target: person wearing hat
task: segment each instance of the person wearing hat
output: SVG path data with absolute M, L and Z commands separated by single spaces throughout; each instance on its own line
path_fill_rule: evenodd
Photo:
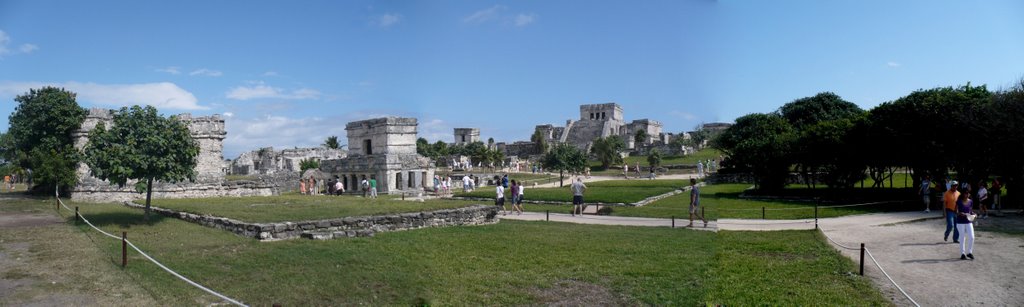
M 950 182 L 950 188 L 943 194 L 943 202 L 945 210 L 946 224 L 946 229 L 944 235 L 944 241 L 947 241 L 951 230 L 953 233 L 953 239 L 954 243 L 959 243 L 960 234 L 955 225 L 955 219 L 957 215 L 957 201 L 961 193 L 957 191 L 958 185 L 958 181 L 954 180 Z

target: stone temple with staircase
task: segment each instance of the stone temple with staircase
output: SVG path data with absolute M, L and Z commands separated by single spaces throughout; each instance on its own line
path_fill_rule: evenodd
M 382 194 L 397 194 L 405 192 L 413 193 L 423 191 L 424 186 L 431 188 L 436 164 L 430 159 L 420 155 L 416 152 L 417 129 L 418 123 L 416 118 L 386 117 L 350 122 L 346 126 L 349 153 L 347 157 L 338 159 L 326 159 L 320 161 L 320 171 L 332 177 L 336 175 L 348 191 L 357 191 L 358 185 L 362 180 L 376 179 L 378 192 Z

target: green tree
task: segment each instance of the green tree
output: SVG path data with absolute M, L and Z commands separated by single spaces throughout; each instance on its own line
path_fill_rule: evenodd
M 780 107 L 779 114 L 784 118 L 797 130 L 801 130 L 807 126 L 815 124 L 819 122 L 846 118 L 847 119 L 862 115 L 865 112 L 855 104 L 844 100 L 839 96 L 830 92 L 823 92 L 814 96 L 797 99 Z
M 319 169 L 319 161 L 313 158 L 310 158 L 306 159 L 301 159 L 299 164 L 300 166 L 300 170 L 299 175 L 304 174 L 306 170 L 313 169 Z
M 591 147 L 591 153 L 601 162 L 601 166 L 604 170 L 608 168 L 613 164 L 622 163 L 621 151 L 625 149 L 625 143 L 617 136 L 607 136 L 609 137 L 595 139 Z
M 9 118 L 8 140 L 4 150 L 4 158 L 31 172 L 35 185 L 51 191 L 58 186 L 64 188 L 72 186 L 77 182 L 76 165 L 81 158 L 74 146 L 71 133 L 79 129 L 88 111 L 78 106 L 75 98 L 76 94 L 56 87 L 44 87 L 40 89 L 30 89 L 28 93 L 14 97 L 18 104 Z M 44 167 L 46 171 L 38 171 Z
M 832 187 L 851 187 L 854 181 L 859 181 L 863 173 L 864 163 L 857 160 L 863 160 L 859 154 L 848 154 L 852 151 L 857 151 L 857 147 L 847 146 L 847 134 L 854 127 L 853 122 L 867 113 L 853 103 L 844 100 L 839 96 L 830 92 L 823 92 L 811 97 L 797 99 L 780 107 L 778 112 L 794 129 L 796 137 L 790 159 L 795 163 L 796 169 L 802 176 L 808 187 L 813 187 L 819 178 Z
M 146 192 L 145 221 L 149 220 L 151 196 L 155 180 L 166 182 L 194 181 L 196 160 L 199 150 L 198 144 L 192 138 L 186 124 L 175 116 L 168 118 L 159 115 L 156 108 L 151 106 L 141 107 L 136 105 L 130 108 L 122 108 L 113 115 L 113 125 L 109 130 L 101 123 L 91 132 L 89 141 L 85 148 L 85 160 L 95 177 L 123 187 L 130 180 L 138 180 L 137 188 L 143 185 Z
M 587 159 L 583 152 L 574 146 L 563 143 L 555 146 L 548 152 L 543 157 L 541 162 L 545 169 L 558 171 L 560 178 L 560 186 L 564 186 L 564 172 L 579 173 L 583 172 L 587 164 Z
M 541 130 L 537 129 L 531 136 L 531 140 L 537 147 L 537 151 L 542 154 L 547 152 L 549 145 L 546 138 L 543 134 Z
M 689 141 L 695 150 L 703 149 L 705 142 L 712 139 L 710 131 L 703 129 L 703 125 L 698 125 L 693 132 L 689 132 L 690 136 Z
M 648 138 L 649 137 L 645 129 L 638 129 L 634 135 L 634 140 L 637 147 L 638 147 L 645 142 Z
M 432 145 L 432 152 L 435 160 L 444 157 L 448 156 L 450 154 L 448 144 L 440 140 L 439 140 Z
M 655 169 L 661 166 L 662 159 L 662 155 L 659 150 L 655 149 L 652 149 L 649 153 L 647 157 L 647 160 L 649 164 L 652 169 Z
M 770 114 L 754 113 L 738 118 L 735 125 L 724 131 L 713 143 L 716 149 L 726 153 L 729 164 L 741 171 L 745 170 L 753 173 L 758 188 L 766 190 L 778 190 L 784 187 L 789 173 L 790 161 L 790 153 L 794 137 L 793 129 L 787 121 L 777 114 Z
M 433 157 L 433 148 L 429 142 L 424 138 L 417 138 L 416 145 L 417 153 L 423 156 L 428 157 Z
M 340 149 L 341 147 L 340 143 L 338 141 L 338 137 L 336 136 L 329 136 L 327 138 L 322 146 L 331 149 Z

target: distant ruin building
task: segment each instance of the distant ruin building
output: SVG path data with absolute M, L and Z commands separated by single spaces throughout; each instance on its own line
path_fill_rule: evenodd
M 641 119 L 625 122 L 622 107 L 616 103 L 605 103 L 603 104 L 586 104 L 580 106 L 580 119 L 575 121 L 567 119 L 565 127 L 557 127 L 549 124 L 536 126 L 535 130 L 540 131 L 549 143 L 568 143 L 581 149 L 589 151 L 594 139 L 615 135 L 620 136 L 630 149 L 653 144 L 663 139 L 662 132 L 663 125 L 658 121 L 647 119 Z M 644 130 L 648 136 L 644 144 L 634 144 L 634 134 L 640 130 Z
M 454 128 L 454 145 L 463 145 L 480 141 L 480 132 L 479 128 Z
M 155 181 L 153 189 L 153 198 L 177 198 L 230 196 L 271 195 L 275 193 L 273 187 L 252 182 L 242 183 L 229 183 L 225 181 L 226 170 L 223 161 L 223 141 L 226 136 L 224 119 L 217 115 L 198 117 L 185 113 L 176 117 L 186 123 L 192 137 L 197 143 L 200 150 L 196 158 L 196 182 L 167 183 Z M 70 191 L 72 200 L 109 202 L 127 201 L 145 196 L 135 191 L 134 182 L 130 181 L 125 187 L 120 187 L 91 176 L 89 167 L 84 163 L 79 163 L 77 170 L 78 182 Z M 88 141 L 88 133 L 102 121 L 107 128 L 113 126 L 113 110 L 91 108 L 78 131 L 71 133 L 76 149 L 83 150 Z
M 376 179 L 378 192 L 382 194 L 393 194 L 405 191 L 422 191 L 424 186 L 431 186 L 435 170 L 434 162 L 416 152 L 417 128 L 418 124 L 415 118 L 387 117 L 351 122 L 346 125 L 349 153 L 348 157 L 337 159 L 326 159 L 320 161 L 320 171 L 333 176 L 338 176 L 348 191 L 357 191 L 359 183 L 364 179 Z
M 271 147 L 266 147 L 258 150 L 243 153 L 237 158 L 231 162 L 229 173 L 233 175 L 265 175 L 276 174 L 282 172 L 293 172 L 297 173 L 301 170 L 300 165 L 301 161 L 309 159 L 318 161 L 332 159 L 339 159 L 347 156 L 346 150 L 321 147 L 285 149 L 280 151 L 276 151 Z

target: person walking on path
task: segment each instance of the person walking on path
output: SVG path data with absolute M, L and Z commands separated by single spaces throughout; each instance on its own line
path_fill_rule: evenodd
M 691 187 L 690 191 L 689 222 L 690 220 L 688 227 L 693 227 L 694 216 L 699 216 L 703 222 L 706 229 L 708 223 L 703 215 L 699 211 L 699 202 L 700 198 L 699 193 L 699 189 L 696 185 L 697 181 L 693 178 L 690 179 Z
M 500 210 L 504 212 L 504 215 L 507 215 L 507 211 L 505 207 L 505 197 L 504 193 L 505 191 L 504 187 L 500 184 L 497 184 L 495 189 L 496 193 L 496 196 L 495 205 L 500 207 Z
M 577 177 L 577 180 L 570 187 L 572 191 L 573 195 L 573 210 L 572 214 L 574 217 L 577 213 L 582 216 L 583 208 L 583 197 L 584 193 L 587 188 L 583 183 L 581 178 Z
M 623 175 L 625 179 L 629 179 L 628 174 L 628 172 L 629 168 L 628 163 L 624 163 L 623 166 Z
M 989 191 L 991 195 L 990 197 L 992 200 L 992 209 L 997 211 L 1002 209 L 1001 202 L 1001 195 L 1002 185 L 999 179 L 995 178 L 992 183 L 991 189 Z
M 520 188 L 518 184 L 515 180 L 511 180 L 510 193 L 511 199 L 512 211 L 515 212 L 517 211 L 517 206 L 516 204 L 518 200 L 519 191 L 519 187 Z
M 368 180 L 364 177 L 363 177 L 360 183 L 360 187 L 363 193 L 362 193 L 364 198 L 366 198 L 368 195 L 369 184 Z
M 961 193 L 957 191 L 958 182 L 954 180 L 949 182 L 950 188 L 944 193 L 943 198 L 944 207 L 946 218 L 946 229 L 944 235 L 944 241 L 948 241 L 950 231 L 953 231 L 953 239 L 954 243 L 959 243 L 960 234 L 959 230 L 955 227 L 956 207 L 956 200 L 960 197 Z
M 518 211 L 518 215 L 522 215 L 523 211 L 522 201 L 523 202 L 525 184 L 522 184 L 522 181 L 518 186 L 518 196 L 516 197 L 516 201 L 513 207 L 514 210 Z
M 701 163 L 703 162 L 698 161 L 697 164 L 697 168 L 698 178 L 703 178 L 704 176 L 704 165 Z
M 377 191 L 377 183 L 376 179 L 371 177 L 369 181 L 370 191 L 370 197 L 375 199 L 375 197 L 376 199 L 378 194 Z
M 635 177 L 639 179 L 642 176 L 641 172 L 640 163 L 638 162 L 636 162 L 634 166 L 634 171 L 636 175 Z
M 924 212 L 929 214 L 930 210 L 930 205 L 931 183 L 929 175 L 925 175 L 921 183 L 919 190 L 919 194 L 922 198 L 925 208 Z
M 959 232 L 964 235 L 963 240 L 961 240 L 959 245 L 961 254 L 960 259 L 965 260 L 969 258 L 972 260 L 975 259 L 973 255 L 974 235 L 973 223 L 972 222 L 973 217 L 972 206 L 973 202 L 969 196 L 969 191 L 964 191 L 958 198 L 956 204 L 956 226 Z

